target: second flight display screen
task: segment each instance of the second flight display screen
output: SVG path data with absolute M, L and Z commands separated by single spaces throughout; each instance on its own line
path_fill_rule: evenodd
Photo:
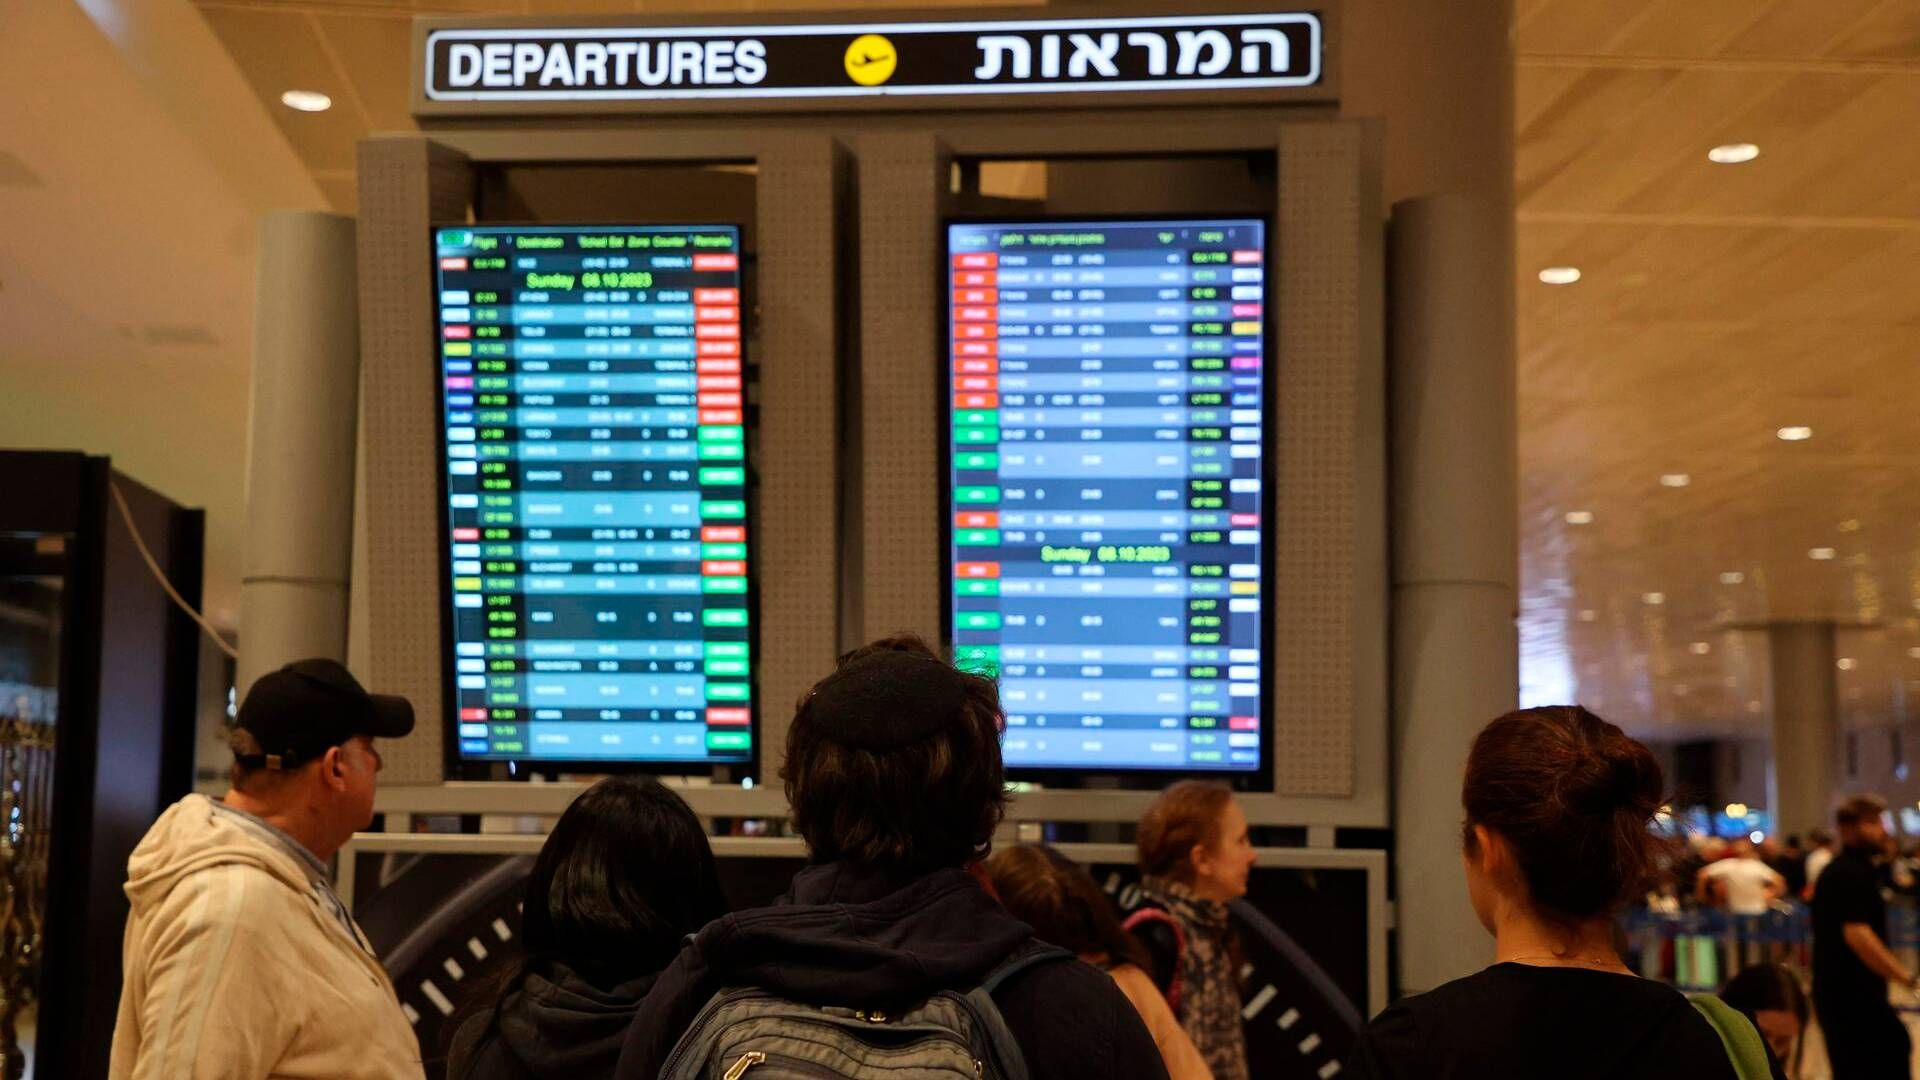
M 949 619 L 958 663 L 998 673 L 1007 716 L 1006 761 L 1015 768 L 1088 771 L 1256 771 L 1262 768 L 1264 614 L 1263 461 L 1266 433 L 1265 224 L 1257 219 L 964 223 L 948 227 Z

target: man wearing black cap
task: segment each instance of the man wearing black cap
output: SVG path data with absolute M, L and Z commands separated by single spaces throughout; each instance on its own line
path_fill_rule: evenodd
M 999 741 L 1004 719 L 993 681 L 954 670 L 914 637 L 881 639 L 850 654 L 803 699 L 791 724 L 783 771 L 793 824 L 808 843 L 810 862 L 776 906 L 729 915 L 702 930 L 659 979 L 637 1013 L 616 1071 L 617 1080 L 653 1080 L 703 1005 L 722 987 L 764 989 L 786 1001 L 853 1009 L 877 1024 L 941 991 L 970 992 L 1011 958 L 1036 956 L 1033 931 L 997 903 L 978 872 L 1004 808 L 1004 773 Z M 1031 1077 L 1164 1078 L 1166 1074 L 1152 1036 L 1110 978 L 1092 966 L 1053 950 L 1056 958 L 1019 969 L 991 994 Z M 734 1060 L 728 1075 L 738 1075 L 755 1065 L 753 1052 Z
M 404 698 L 370 694 L 336 661 L 318 659 L 296 662 L 258 679 L 242 705 L 232 737 L 235 759 L 232 789 L 219 801 L 192 794 L 164 812 L 131 856 L 126 890 L 132 905 L 124 942 L 124 981 L 109 1074 L 113 1080 L 190 1080 L 196 1078 L 328 1077 L 343 1080 L 421 1080 L 420 1049 L 380 963 L 331 887 L 327 863 L 353 833 L 370 825 L 380 757 L 373 740 L 408 735 L 415 720 Z

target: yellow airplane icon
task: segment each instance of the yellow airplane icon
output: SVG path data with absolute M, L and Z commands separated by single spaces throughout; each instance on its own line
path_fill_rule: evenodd
M 889 39 L 879 34 L 865 34 L 854 39 L 847 48 L 844 58 L 845 70 L 852 81 L 863 86 L 878 86 L 888 81 L 894 73 L 897 65 L 897 53 Z

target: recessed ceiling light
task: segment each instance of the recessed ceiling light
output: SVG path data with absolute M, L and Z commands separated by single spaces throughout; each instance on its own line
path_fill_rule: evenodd
M 1826 561 L 1833 560 L 1836 556 L 1836 552 L 1834 548 L 1828 547 L 1816 547 L 1809 550 L 1808 554 L 1809 558 L 1818 561 Z
M 1836 660 L 1836 665 L 1839 670 L 1846 671 L 1853 671 L 1857 666 L 1857 661 L 1853 658 L 1847 657 L 1843 657 Z
M 1914 647 L 1907 650 L 1907 655 L 1911 658 L 1920 659 L 1920 647 Z
M 1713 147 L 1708 153 L 1710 161 L 1720 164 L 1738 164 L 1752 161 L 1759 156 L 1760 148 L 1754 143 L 1730 143 Z
M 1585 510 L 1567 511 L 1563 518 L 1569 525 L 1584 525 L 1592 523 L 1594 519 L 1593 512 Z
M 1596 621 L 1598 617 L 1597 611 L 1593 609 L 1583 609 L 1578 612 L 1578 617 L 1579 621 L 1588 623 Z
M 1759 714 L 1762 710 L 1762 703 L 1758 701 L 1749 701 L 1746 707 L 1748 712 L 1752 714 Z
M 283 92 L 280 99 L 287 107 L 304 112 L 324 112 L 332 106 L 332 98 L 324 93 L 310 90 L 292 89 Z
M 1724 585 L 1738 585 L 1743 583 L 1745 579 L 1744 573 L 1739 571 L 1731 571 L 1720 573 L 1718 581 Z
M 1711 645 L 1707 642 L 1702 641 L 1692 643 L 1689 647 L 1690 653 L 1697 656 L 1708 655 L 1711 651 Z
M 1541 269 L 1538 273 L 1538 280 L 1547 285 L 1569 285 L 1577 282 L 1581 279 L 1582 273 L 1577 267 L 1569 266 L 1552 266 Z
M 1660 592 L 1649 592 L 1643 594 L 1642 599 L 1644 604 L 1656 606 L 1664 604 L 1666 600 L 1665 594 Z
M 1847 533 L 1856 532 L 1860 530 L 1861 526 L 1861 522 L 1857 519 L 1848 519 L 1837 524 L 1838 530 Z
M 1811 438 L 1813 433 L 1812 428 L 1805 426 L 1788 426 L 1779 428 L 1776 433 L 1778 438 L 1784 441 L 1804 441 Z
M 1691 475 L 1684 473 L 1661 474 L 1659 481 L 1662 486 L 1670 488 L 1683 488 L 1689 486 L 1691 482 Z

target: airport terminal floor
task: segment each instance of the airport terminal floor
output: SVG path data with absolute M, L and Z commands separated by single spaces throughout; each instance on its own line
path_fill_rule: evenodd
M 1909 361 L 1920 352 L 1920 12 L 1909 0 L 1487 0 L 1481 3 L 1011 0 L 0 0 L 0 710 L 0 1076 L 3 1080 L 701 1078 L 1916 1078 L 1920 1067 L 1920 431 Z

